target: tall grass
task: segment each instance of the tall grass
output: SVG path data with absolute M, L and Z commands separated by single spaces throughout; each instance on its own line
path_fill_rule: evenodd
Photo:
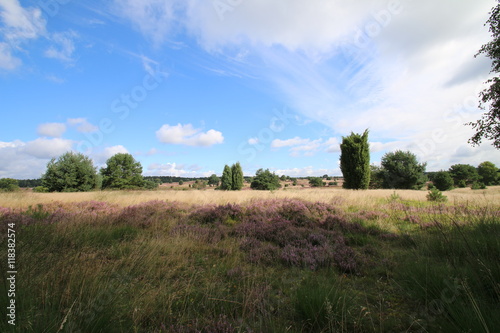
M 50 200 L 0 208 L 0 248 L 6 249 L 5 224 L 15 222 L 17 227 L 17 325 L 13 327 L 4 321 L 0 322 L 1 332 L 394 332 L 495 332 L 500 325 L 500 282 L 499 205 L 455 203 L 436 204 L 406 198 L 403 191 L 396 200 L 388 200 L 392 192 L 363 205 L 357 205 L 349 190 L 345 199 L 333 196 L 314 201 L 278 196 L 270 192 L 265 200 L 250 196 L 240 202 L 203 204 L 190 201 L 157 200 L 162 193 L 139 192 L 134 199 L 131 193 L 109 192 L 83 195 L 75 198 L 95 199 L 92 195 L 103 194 L 109 201 Z M 1 251 L 0 259 L 2 272 L 1 295 L 6 295 L 6 253 Z M 0 308 L 5 309 L 7 300 L 1 296 Z

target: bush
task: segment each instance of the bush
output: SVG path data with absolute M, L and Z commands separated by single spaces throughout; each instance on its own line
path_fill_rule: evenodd
M 427 200 L 433 202 L 445 202 L 447 201 L 447 197 L 445 196 L 436 188 L 437 189 L 433 189 L 428 193 L 427 198 Z
M 433 183 L 436 188 L 441 191 L 445 191 L 449 190 L 453 188 L 454 181 L 449 172 L 445 171 L 440 171 L 435 174 L 433 181 Z
M 13 192 L 19 190 L 18 181 L 14 179 L 10 178 L 3 178 L 1 179 L 0 180 L 0 191 L 11 192 Z
M 49 192 L 49 189 L 43 186 L 38 186 L 34 188 L 33 187 L 33 192 L 40 193 L 45 193 Z
M 322 178 L 318 177 L 312 177 L 309 179 L 309 183 L 311 187 L 322 187 L 323 185 L 323 183 Z
M 485 189 L 487 188 L 485 184 L 482 182 L 475 182 L 471 185 L 471 189 L 474 190 Z
M 258 169 L 254 178 L 251 184 L 251 188 L 255 190 L 275 190 L 281 188 L 280 179 L 275 173 L 271 173 L 268 169 L 264 170 L 262 169 Z

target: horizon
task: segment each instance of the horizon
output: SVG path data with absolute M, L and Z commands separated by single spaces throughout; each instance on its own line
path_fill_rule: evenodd
M 474 148 L 467 141 L 475 131 L 464 123 L 479 119 L 484 111 L 478 108 L 479 94 L 490 75 L 491 60 L 474 54 L 492 38 L 485 24 L 495 0 L 439 1 L 381 0 L 348 2 L 321 0 L 309 2 L 278 0 L 271 1 L 125 0 L 79 2 L 64 0 L 33 1 L 0 0 L 0 94 L 3 118 L 0 124 L 0 178 L 37 179 L 44 173 L 49 160 L 71 150 L 90 156 L 98 170 L 115 153 L 129 153 L 142 164 L 144 176 L 198 178 L 221 174 L 224 166 L 240 161 L 246 177 L 251 177 L 261 168 L 292 177 L 329 176 L 341 177 L 339 162 L 341 137 L 369 130 L 371 164 L 379 165 L 383 154 L 397 150 L 410 151 L 427 164 L 427 173 L 446 169 L 455 164 L 469 164 L 475 167 L 486 160 L 500 166 L 500 154 L 488 141 Z

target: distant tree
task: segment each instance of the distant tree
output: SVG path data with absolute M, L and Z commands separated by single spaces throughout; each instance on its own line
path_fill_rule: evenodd
M 197 179 L 193 185 L 192 187 L 199 190 L 206 188 L 207 183 L 203 180 Z
M 455 164 L 450 167 L 449 171 L 454 181 L 455 186 L 464 188 L 468 185 L 473 183 L 479 179 L 479 176 L 477 170 L 474 166 L 466 164 Z
M 371 165 L 370 166 L 370 179 L 369 188 L 372 189 L 382 189 L 383 187 L 384 179 L 384 175 L 382 167 L 373 164 Z
M 230 167 L 227 165 L 225 165 L 221 178 L 221 189 L 224 190 L 232 190 L 232 181 L 233 183 L 232 172 L 231 167 Z
M 497 74 L 500 73 L 500 2 L 491 10 L 489 18 L 485 24 L 488 24 L 492 39 L 493 40 L 483 45 L 475 56 L 483 54 L 492 60 L 492 68 L 490 72 L 497 75 L 485 82 L 490 85 L 479 94 L 480 100 L 479 107 L 484 110 L 487 105 L 489 111 L 483 114 L 481 118 L 475 122 L 466 123 L 472 126 L 476 131 L 473 137 L 468 140 L 473 145 L 479 145 L 483 139 L 492 140 L 492 144 L 496 149 L 500 149 L 500 79 Z
M 287 176 L 286 175 L 282 175 L 280 178 L 281 181 L 286 181 L 287 180 Z
M 183 180 L 179 180 L 178 183 L 181 187 L 184 183 L 184 181 Z
M 144 187 L 144 180 L 142 176 L 142 167 L 140 162 L 136 161 L 131 154 L 125 153 L 118 153 L 111 157 L 106 162 L 106 167 L 100 169 L 103 177 L 102 185 L 103 189 L 135 189 Z
M 231 166 L 231 173 L 232 179 L 231 190 L 240 190 L 243 188 L 243 184 L 244 180 L 242 167 L 241 166 L 239 162 L 236 163 Z
M 274 173 L 270 173 L 269 169 L 264 170 L 260 169 L 256 171 L 256 175 L 253 180 L 251 184 L 251 188 L 255 190 L 275 190 L 281 188 L 280 180 L 279 176 Z
M 405 189 L 418 189 L 426 182 L 426 177 L 424 174 L 426 167 L 426 163 L 418 163 L 416 155 L 408 151 L 399 151 L 387 153 L 382 157 L 381 164 L 383 170 L 384 188 Z
M 366 130 L 362 135 L 353 133 L 346 137 L 342 137 L 342 142 L 340 146 L 341 151 L 340 162 L 340 168 L 344 177 L 343 187 L 349 189 L 367 189 L 370 181 L 370 158 L 368 138 L 368 130 Z
M 9 192 L 13 192 L 19 190 L 19 187 L 18 182 L 16 179 L 8 178 L 4 178 L 0 179 L 0 191 Z
M 219 178 L 216 174 L 212 174 L 209 178 L 208 180 L 208 184 L 209 186 L 213 186 L 217 187 L 219 184 L 220 179 Z
M 489 186 L 498 184 L 499 180 L 499 169 L 492 162 L 486 161 L 480 164 L 477 169 L 480 179 L 485 185 Z
M 50 192 L 74 192 L 89 191 L 95 189 L 97 181 L 97 172 L 90 158 L 80 153 L 67 152 L 59 157 L 58 159 L 52 158 L 50 162 L 47 165 L 47 169 L 45 173 L 42 177 L 42 186 Z
M 448 171 L 439 171 L 433 175 L 433 181 L 432 179 L 433 184 L 437 189 L 441 191 L 445 191 L 449 190 L 453 188 L 454 183 L 453 179 Z
M 310 177 L 309 180 L 309 185 L 312 187 L 322 187 L 323 185 L 323 183 L 322 178 L 318 177 Z

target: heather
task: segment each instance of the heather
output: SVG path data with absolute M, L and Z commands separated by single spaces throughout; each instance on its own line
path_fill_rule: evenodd
M 490 203 L 482 205 L 463 202 L 434 203 L 391 196 L 372 205 L 354 205 L 338 198 L 329 202 L 305 200 L 296 198 L 254 199 L 242 203 L 198 204 L 165 200 L 155 200 L 126 205 L 96 200 L 77 202 L 54 201 L 20 208 L 0 207 L 0 247 L 7 249 L 6 230 L 8 223 L 16 223 L 18 280 L 17 285 L 17 324 L 14 330 L 1 321 L 0 330 L 20 332 L 399 332 L 492 332 L 500 326 L 500 243 L 500 206 Z M 1 251 L 2 274 L 6 274 L 6 253 Z M 0 284 L 0 294 L 6 295 L 6 284 Z M 7 305 L 3 296 L 0 306 L 4 310 Z

